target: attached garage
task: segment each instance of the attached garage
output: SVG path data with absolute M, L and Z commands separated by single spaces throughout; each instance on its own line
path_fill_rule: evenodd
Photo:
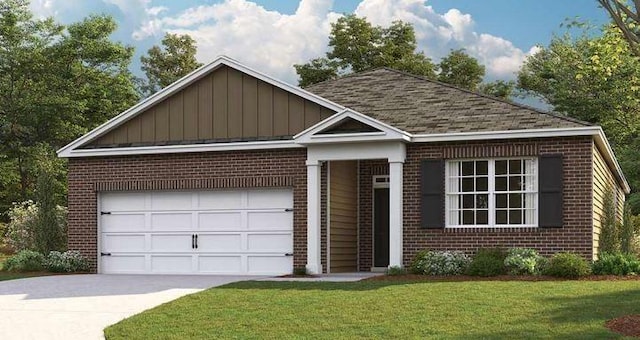
M 99 268 L 100 273 L 141 274 L 256 274 L 275 275 L 291 273 L 293 266 L 293 195 L 291 189 L 251 189 L 245 190 L 156 191 L 142 192 L 104 192 L 99 195 L 99 239 L 100 259 Z

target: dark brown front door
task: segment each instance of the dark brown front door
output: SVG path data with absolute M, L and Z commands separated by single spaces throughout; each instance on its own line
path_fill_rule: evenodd
M 375 188 L 374 193 L 374 267 L 387 267 L 389 264 L 389 188 Z

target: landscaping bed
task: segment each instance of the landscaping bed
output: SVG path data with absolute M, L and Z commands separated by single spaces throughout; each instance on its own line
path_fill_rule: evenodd
M 427 275 L 406 274 L 402 275 L 386 275 L 376 276 L 364 279 L 368 281 L 393 282 L 453 282 L 476 281 L 563 281 L 568 279 L 550 276 L 536 275 L 504 275 L 485 277 L 462 275 Z M 587 281 L 640 281 L 640 276 L 636 275 L 623 276 L 609 275 L 587 275 L 572 280 Z

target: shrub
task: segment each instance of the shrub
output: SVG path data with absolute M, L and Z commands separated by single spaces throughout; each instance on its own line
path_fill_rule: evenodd
M 428 251 L 424 250 L 417 253 L 411 265 L 411 271 L 416 274 L 425 275 L 458 275 L 464 272 L 469 263 L 469 258 L 463 252 L 457 251 Z
M 62 208 L 56 204 L 56 196 L 60 188 L 56 188 L 56 170 L 58 161 L 48 148 L 42 146 L 37 152 L 38 168 L 35 195 L 36 202 L 38 207 L 34 225 L 34 233 L 35 249 L 43 253 L 54 250 L 65 250 L 66 244 L 66 209 Z
M 586 260 L 576 253 L 568 252 L 561 252 L 553 255 L 550 260 L 548 266 L 545 271 L 544 274 L 557 277 L 570 278 L 576 278 L 590 274 L 590 268 Z
M 308 274 L 306 267 L 302 266 L 303 267 L 295 267 L 293 270 L 293 275 L 300 276 L 304 276 Z
M 398 266 L 390 266 L 386 271 L 386 275 L 390 276 L 394 276 L 405 275 L 407 272 L 405 268 Z
M 535 249 L 527 248 L 510 248 L 504 262 L 504 264 L 509 273 L 513 275 L 524 275 L 528 274 L 531 275 L 539 273 L 538 263 L 541 257 Z
M 85 272 L 89 270 L 89 264 L 86 258 L 85 258 L 77 251 L 69 251 L 63 252 L 55 251 L 51 251 L 48 255 L 46 260 L 45 265 L 48 270 L 52 272 Z
M 640 260 L 634 255 L 630 254 L 616 253 L 612 254 L 608 253 L 601 253 L 598 260 L 593 263 L 592 268 L 593 273 L 597 275 L 634 275 L 640 273 Z
M 470 264 L 467 271 L 468 275 L 485 277 L 501 275 L 506 273 L 505 260 L 507 255 L 503 249 L 496 248 L 494 249 L 479 249 Z
M 637 234 L 638 232 L 640 219 L 636 216 L 632 215 L 630 206 L 626 203 L 624 211 L 623 223 L 622 223 L 620 228 L 621 245 L 621 249 L 622 253 L 634 253 L 638 250 L 636 242 L 637 242 Z
M 40 253 L 34 251 L 28 250 L 23 250 L 12 256 L 5 261 L 3 266 L 3 270 L 8 271 L 19 272 L 40 271 L 44 269 L 45 257 Z
M 39 216 L 39 206 L 32 201 L 26 201 L 15 205 L 7 213 L 10 220 L 5 229 L 4 235 L 6 244 L 15 251 L 28 250 L 33 250 L 37 249 L 43 252 L 51 250 L 60 250 L 64 247 L 66 231 L 66 219 L 67 211 L 65 207 L 55 206 L 55 221 L 51 223 L 41 224 L 42 220 Z M 55 241 L 47 240 L 48 238 L 55 239 Z
M 612 187 L 608 186 L 605 190 L 603 198 L 603 204 L 601 222 L 601 227 L 599 239 L 599 249 L 603 252 L 613 253 L 620 250 L 620 226 L 617 221 L 616 214 L 615 194 Z

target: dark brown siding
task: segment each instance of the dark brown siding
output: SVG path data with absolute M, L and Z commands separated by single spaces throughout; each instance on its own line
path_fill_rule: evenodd
M 331 161 L 329 171 L 329 207 L 330 211 L 329 216 L 329 244 L 330 254 L 329 259 L 331 272 L 352 272 L 357 271 L 357 200 L 358 194 L 357 190 L 358 186 L 357 161 Z
M 280 138 L 294 135 L 324 119 L 331 116 L 334 112 L 281 89 L 231 68 L 223 66 L 159 103 L 150 108 L 89 144 L 88 147 L 97 146 L 116 146 L 124 144 L 143 144 L 209 141 L 214 140 L 255 140 Z

